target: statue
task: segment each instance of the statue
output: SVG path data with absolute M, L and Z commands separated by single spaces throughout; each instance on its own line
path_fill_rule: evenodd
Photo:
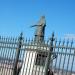
M 43 42 L 44 40 L 44 35 L 46 23 L 45 16 L 42 16 L 39 22 L 37 22 L 39 23 L 30 27 L 36 27 L 35 37 L 35 41 L 38 42 Z

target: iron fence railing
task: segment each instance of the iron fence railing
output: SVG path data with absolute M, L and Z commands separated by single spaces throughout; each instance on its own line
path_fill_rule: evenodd
M 75 46 L 74 46 L 75 44 L 73 40 L 71 41 L 67 40 L 66 42 L 66 40 L 62 41 L 61 40 L 59 41 L 55 39 L 54 40 L 54 35 L 52 35 L 51 39 L 47 40 L 49 41 L 43 41 L 42 43 L 38 42 L 40 41 L 36 42 L 33 40 L 28 40 L 23 38 L 22 33 L 21 34 L 18 38 L 10 38 L 0 37 L 0 75 L 48 75 L 48 70 L 49 70 L 55 74 L 53 75 L 75 75 Z

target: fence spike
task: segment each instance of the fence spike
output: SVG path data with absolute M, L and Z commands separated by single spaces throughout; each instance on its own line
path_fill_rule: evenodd
M 30 41 L 30 37 L 28 41 L 29 43 Z
M 71 48 L 73 45 L 73 38 L 71 42 Z
M 31 40 L 31 44 L 34 42 L 33 37 Z
M 2 41 L 4 41 L 3 38 L 3 36 L 1 37 Z
M 63 43 L 62 46 L 64 46 L 65 42 L 65 38 L 62 43 Z
M 59 45 L 58 43 L 59 47 L 61 43 L 61 38 L 59 41 Z
M 67 41 L 67 48 L 69 44 L 69 38 Z
M 8 42 L 8 39 L 6 37 L 6 42 Z
M 27 42 L 27 37 L 25 40 L 26 44 Z
M 55 39 L 54 45 L 56 48 L 57 40 L 57 39 Z

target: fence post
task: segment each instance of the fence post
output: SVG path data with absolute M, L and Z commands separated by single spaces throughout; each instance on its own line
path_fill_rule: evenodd
M 13 75 L 17 75 L 17 66 L 19 58 L 20 51 L 22 44 L 23 37 L 21 36 L 24 34 L 21 33 L 18 39 L 18 47 L 16 53 L 17 51 L 16 55 L 16 59 L 14 65 Z
M 52 33 L 52 37 L 50 39 L 50 45 L 49 49 L 50 47 L 48 54 L 46 64 L 45 70 L 45 74 L 43 75 L 48 75 L 48 71 L 50 63 L 52 53 L 53 49 L 53 45 L 54 37 L 54 33 Z

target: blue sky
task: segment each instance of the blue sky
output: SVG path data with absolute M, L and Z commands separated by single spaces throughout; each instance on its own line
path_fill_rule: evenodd
M 50 37 L 52 32 L 54 31 L 55 33 L 55 37 L 61 38 L 59 37 L 63 38 L 65 34 L 73 34 L 75 38 L 75 0 L 0 0 L 0 35 L 5 36 L 12 36 L 14 37 L 19 36 L 20 32 L 23 32 L 25 38 L 26 37 L 33 37 L 34 35 L 34 30 L 35 32 L 34 28 L 30 28 L 31 25 L 36 24 L 38 20 L 39 20 L 42 15 L 45 15 L 46 19 L 46 26 L 47 24 L 46 28 L 45 35 L 46 38 Z
M 22 30 L 23 34 L 24 32 L 24 37 L 33 37 L 34 33 L 34 28 L 30 28 L 31 25 L 36 24 L 40 17 L 40 16 L 45 15 L 46 19 L 46 24 L 47 24 L 45 33 L 45 37 L 50 37 L 50 36 L 53 31 L 55 32 L 55 36 L 58 37 L 64 37 L 65 34 L 75 34 L 75 0 L 0 0 L 0 35 L 7 36 L 18 36 Z

